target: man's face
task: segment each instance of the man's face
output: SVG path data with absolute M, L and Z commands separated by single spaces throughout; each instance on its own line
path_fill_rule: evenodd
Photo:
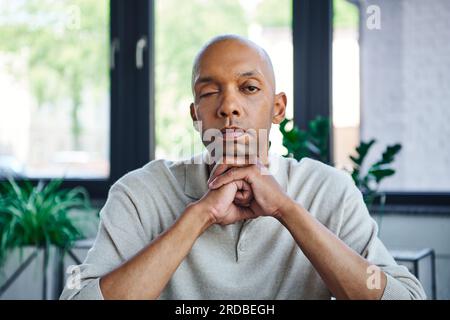
M 284 117 L 286 98 L 284 93 L 275 94 L 273 74 L 271 67 L 265 56 L 256 49 L 242 42 L 229 40 L 214 44 L 205 51 L 201 57 L 193 80 L 194 102 L 191 106 L 191 115 L 194 121 L 201 121 L 201 126 L 203 143 L 206 147 L 211 141 L 205 140 L 205 131 L 212 129 L 222 130 L 222 137 L 225 142 L 244 143 L 248 144 L 249 140 L 254 139 L 261 143 L 260 139 L 266 139 L 267 143 L 270 129 L 272 123 L 279 123 Z

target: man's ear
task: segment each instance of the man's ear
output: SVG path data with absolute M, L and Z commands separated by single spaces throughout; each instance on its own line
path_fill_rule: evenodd
M 274 113 L 272 119 L 272 123 L 275 124 L 279 124 L 285 117 L 286 108 L 287 102 L 287 98 L 285 93 L 283 92 L 279 92 L 281 93 L 276 94 L 274 98 Z
M 193 122 L 194 129 L 197 131 L 199 131 L 199 128 L 197 124 L 198 119 L 197 118 L 195 107 L 194 103 L 191 103 L 190 106 L 190 112 L 191 118 Z

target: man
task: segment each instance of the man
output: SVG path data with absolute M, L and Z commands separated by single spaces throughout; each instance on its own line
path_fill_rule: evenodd
M 193 163 L 157 160 L 124 176 L 112 186 L 107 202 L 101 212 L 101 220 L 97 238 L 84 263 L 79 266 L 81 283 L 68 282 L 60 298 L 69 299 L 329 299 L 425 299 L 421 284 L 402 266 L 397 265 L 377 236 L 377 225 L 370 216 L 359 192 L 347 173 L 310 159 L 296 160 L 267 154 L 266 140 L 272 123 L 280 123 L 285 116 L 286 98 L 284 93 L 275 94 L 275 79 L 270 59 L 264 50 L 249 40 L 232 35 L 213 38 L 197 55 L 192 74 L 194 101 L 190 107 L 191 116 L 209 152 L 193 158 Z M 241 153 L 238 149 L 248 146 L 256 141 L 258 148 Z M 208 130 L 219 131 L 219 136 L 205 137 Z M 219 150 L 223 145 L 231 145 L 232 149 Z M 217 148 L 211 152 L 212 140 Z

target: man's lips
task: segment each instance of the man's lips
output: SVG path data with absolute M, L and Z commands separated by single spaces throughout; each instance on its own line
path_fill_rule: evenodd
M 225 128 L 221 129 L 222 134 L 222 138 L 225 140 L 229 140 L 236 139 L 244 135 L 245 134 L 245 130 L 241 128 L 233 127 L 229 128 Z
M 239 138 L 240 137 L 246 133 L 242 131 L 231 131 L 229 132 L 223 133 L 222 136 L 224 140 L 235 139 Z

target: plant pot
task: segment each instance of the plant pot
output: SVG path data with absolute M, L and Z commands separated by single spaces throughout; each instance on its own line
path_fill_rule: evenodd
M 0 299 L 58 299 L 62 286 L 61 280 L 63 271 L 60 262 L 62 250 L 52 245 L 46 255 L 46 250 L 32 246 L 25 246 L 13 250 L 9 252 L 4 265 L 0 271 Z M 47 266 L 44 266 L 44 261 L 47 255 Z

